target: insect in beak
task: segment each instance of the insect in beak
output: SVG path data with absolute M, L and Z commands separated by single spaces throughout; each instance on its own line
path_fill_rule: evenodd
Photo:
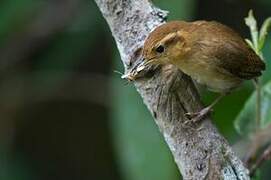
M 121 78 L 126 79 L 130 81 L 134 81 L 138 76 L 139 73 L 148 67 L 149 63 L 148 61 L 147 61 L 143 58 L 141 59 L 134 64 L 127 73 L 121 76 Z

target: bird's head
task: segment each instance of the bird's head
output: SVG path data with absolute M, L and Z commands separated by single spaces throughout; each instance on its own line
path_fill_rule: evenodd
M 187 22 L 179 21 L 174 21 L 162 25 L 158 27 L 151 32 L 145 41 L 144 45 L 143 50 L 144 65 L 155 64 L 173 64 L 176 59 L 180 60 L 185 57 L 185 56 L 189 50 L 187 41 L 189 37 L 189 35 L 187 32 L 187 27 L 189 26 Z

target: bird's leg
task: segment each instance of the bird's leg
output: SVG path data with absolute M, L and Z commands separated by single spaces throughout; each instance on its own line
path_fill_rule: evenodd
M 199 121 L 212 111 L 212 109 L 225 95 L 225 93 L 220 94 L 209 106 L 208 106 L 204 108 L 198 112 L 192 113 L 189 112 L 185 114 L 186 117 L 192 120 L 192 122 L 197 122 Z

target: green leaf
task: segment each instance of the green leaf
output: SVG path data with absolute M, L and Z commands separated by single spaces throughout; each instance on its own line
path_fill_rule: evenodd
M 270 17 L 266 19 L 263 24 L 260 30 L 259 41 L 259 50 L 260 52 L 263 47 L 265 42 L 266 37 L 271 26 L 271 17 Z
M 254 49 L 254 46 L 252 42 L 250 41 L 252 40 L 246 39 L 245 40 L 249 46 L 253 49 Z
M 251 36 L 252 36 L 252 40 L 254 47 L 253 49 L 257 52 L 258 52 L 258 36 L 259 32 L 258 34 L 257 22 L 254 17 L 253 12 L 254 11 L 250 10 L 248 15 L 249 16 L 245 18 L 245 21 L 246 25 L 250 28 Z
M 259 169 L 257 169 L 254 176 L 250 178 L 253 180 L 261 180 L 262 178 L 261 177 L 261 173 Z
M 249 135 L 255 132 L 257 126 L 256 125 L 256 120 L 255 122 L 256 116 L 256 105 L 255 107 L 256 101 L 256 92 L 254 92 L 250 97 L 245 104 L 243 109 L 241 111 L 235 120 L 234 124 L 237 131 L 242 135 Z M 263 129 L 267 127 L 267 126 L 271 124 L 271 81 L 269 81 L 261 90 L 261 116 L 262 118 L 260 124 L 260 128 Z

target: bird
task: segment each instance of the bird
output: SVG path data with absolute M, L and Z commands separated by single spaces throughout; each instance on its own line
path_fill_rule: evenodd
M 201 119 L 211 112 L 213 107 L 220 101 L 220 99 L 241 85 L 242 82 L 246 80 L 252 80 L 257 81 L 257 77 L 261 76 L 263 70 L 265 70 L 265 64 L 255 52 L 238 33 L 229 27 L 221 23 L 214 21 L 208 21 L 201 20 L 192 22 L 180 21 L 173 21 L 162 24 L 156 28 L 149 34 L 144 42 L 142 53 L 143 58 L 141 66 L 160 65 L 164 65 L 171 64 L 189 76 L 198 83 L 206 86 L 209 90 L 220 94 L 210 105 L 197 112 L 189 112 L 185 114 L 190 119 L 197 121 Z

